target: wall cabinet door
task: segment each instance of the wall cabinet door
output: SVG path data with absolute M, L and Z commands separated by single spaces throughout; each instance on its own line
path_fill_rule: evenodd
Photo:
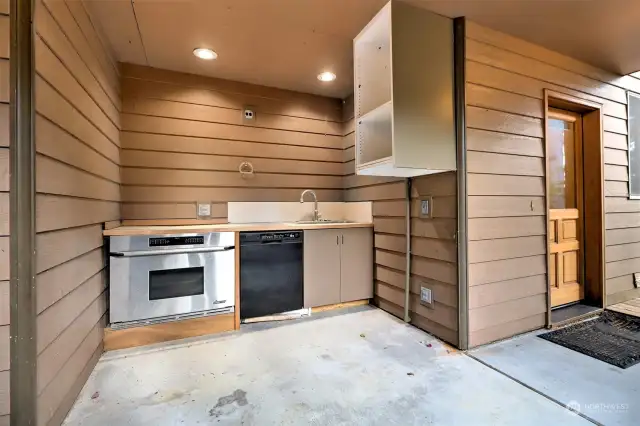
M 342 234 L 341 230 L 325 229 L 321 230 L 304 230 L 304 307 L 306 308 L 341 303 L 341 292 L 340 243 Z
M 341 284 L 340 301 L 345 302 L 373 298 L 373 233 L 371 228 L 352 228 L 341 230 L 341 255 L 340 280 Z

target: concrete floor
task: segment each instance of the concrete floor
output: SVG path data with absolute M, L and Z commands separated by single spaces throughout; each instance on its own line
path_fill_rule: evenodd
M 592 424 L 587 420 L 418 330 L 377 309 L 365 307 L 348 313 L 334 314 L 272 326 L 253 327 L 239 332 L 177 344 L 107 353 L 102 357 L 65 422 L 66 425 L 179 425 L 183 424 L 252 425 L 519 425 L 560 424 L 564 426 Z
M 584 416 L 594 422 L 608 426 L 621 425 L 640 425 L 640 363 L 627 369 L 622 369 L 547 341 L 536 336 L 541 332 L 535 332 L 505 341 L 470 351 L 469 355 L 515 379 L 561 404 L 572 406 Z

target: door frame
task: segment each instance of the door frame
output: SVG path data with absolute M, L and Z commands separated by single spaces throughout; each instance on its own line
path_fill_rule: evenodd
M 556 108 L 578 113 L 582 115 L 583 215 L 583 229 L 581 245 L 583 252 L 582 256 L 584 260 L 583 271 L 585 302 L 600 309 L 605 307 L 605 235 L 604 212 L 604 164 L 602 104 L 597 103 L 560 92 L 544 89 L 544 150 L 545 172 L 545 259 L 547 278 L 547 300 L 546 323 L 547 327 L 552 327 L 551 310 L 551 282 L 549 272 L 550 236 L 549 213 L 549 196 L 550 190 L 548 156 L 549 148 L 549 108 Z

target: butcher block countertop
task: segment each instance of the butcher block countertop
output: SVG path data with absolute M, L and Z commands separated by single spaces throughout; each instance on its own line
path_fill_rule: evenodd
M 373 227 L 373 223 L 349 222 L 304 223 L 289 222 L 285 223 L 260 223 L 226 224 L 192 225 L 178 226 L 122 226 L 103 231 L 103 236 L 124 236 L 147 235 L 161 235 L 195 233 L 226 232 L 267 231 L 318 229 L 331 229 L 360 228 Z

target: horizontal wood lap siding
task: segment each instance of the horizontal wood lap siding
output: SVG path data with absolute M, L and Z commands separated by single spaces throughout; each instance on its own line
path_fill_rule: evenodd
M 122 219 L 132 221 L 157 220 L 175 223 L 197 220 L 195 202 L 206 201 L 214 203 L 213 220 L 226 220 L 226 203 L 232 201 L 296 201 L 303 189 L 314 189 L 321 201 L 343 201 L 342 117 L 340 104 L 338 100 L 245 84 L 172 72 L 145 67 L 124 65 L 122 79 L 123 98 L 122 107 Z M 254 166 L 254 177 L 244 177 L 237 170 L 245 160 Z M 245 120 L 243 111 L 249 104 L 256 116 L 252 121 Z
M 410 302 L 409 310 L 412 324 L 453 344 L 457 344 L 457 298 L 456 247 L 454 236 L 456 225 L 456 178 L 454 173 L 415 178 L 411 208 L 412 226 L 411 246 L 412 256 Z M 406 258 L 406 185 L 404 179 L 384 177 L 362 176 L 355 175 L 354 146 L 354 127 L 352 97 L 344 103 L 344 130 L 343 145 L 345 201 L 372 201 L 373 205 L 375 244 L 374 302 L 378 307 L 403 319 Z M 419 210 L 418 195 L 433 195 L 433 219 L 419 219 L 418 214 Z M 431 288 L 435 303 L 433 309 L 420 305 L 420 286 Z
M 414 178 L 412 184 L 412 207 L 411 211 L 412 223 L 411 239 L 412 267 L 412 279 L 417 281 L 416 289 L 412 284 L 411 295 L 412 322 L 422 328 L 453 344 L 458 344 L 458 298 L 456 226 L 457 210 L 456 206 L 457 176 L 455 172 L 450 172 Z M 420 216 L 420 197 L 431 197 L 432 218 L 424 218 Z M 427 307 L 420 304 L 420 287 L 425 287 L 431 290 L 434 303 L 432 307 Z
M 10 401 L 9 396 L 10 360 L 10 313 L 9 254 L 9 179 L 9 92 L 10 88 L 9 77 L 9 43 L 10 39 L 9 26 L 9 12 L 8 7 L 0 9 L 0 256 L 0 404 L 0 424 L 9 424 Z
M 544 132 L 544 89 L 550 89 L 603 105 L 604 113 L 606 244 L 608 303 L 640 295 L 633 291 L 632 272 L 640 272 L 640 253 L 633 249 L 640 241 L 640 222 L 635 217 L 640 211 L 640 202 L 628 200 L 627 179 L 626 90 L 640 91 L 640 80 L 630 77 L 617 76 L 519 39 L 470 23 L 467 30 L 467 126 L 469 213 L 469 296 L 470 345 L 475 346 L 544 326 L 547 290 L 545 249 L 546 239 Z
M 306 94 L 234 81 L 213 78 L 130 64 L 121 64 L 121 74 L 127 77 L 121 81 L 123 93 L 131 93 L 142 98 L 147 97 L 136 95 L 141 92 L 148 92 L 150 87 L 155 99 L 165 100 L 241 110 L 247 105 L 251 105 L 255 111 L 284 116 L 330 121 L 340 123 L 342 116 L 340 101 L 335 99 Z M 158 90 L 158 82 L 163 90 Z
M 109 56 L 101 45 L 82 2 L 53 0 L 37 0 L 36 6 L 35 28 L 36 34 L 36 177 L 37 276 L 36 281 L 38 342 L 37 382 L 38 394 L 38 424 L 55 426 L 61 423 L 85 380 L 85 372 L 91 370 L 102 350 L 102 335 L 107 311 L 105 260 L 102 249 L 102 228 L 104 223 L 120 219 L 120 97 L 116 69 L 104 60 Z

